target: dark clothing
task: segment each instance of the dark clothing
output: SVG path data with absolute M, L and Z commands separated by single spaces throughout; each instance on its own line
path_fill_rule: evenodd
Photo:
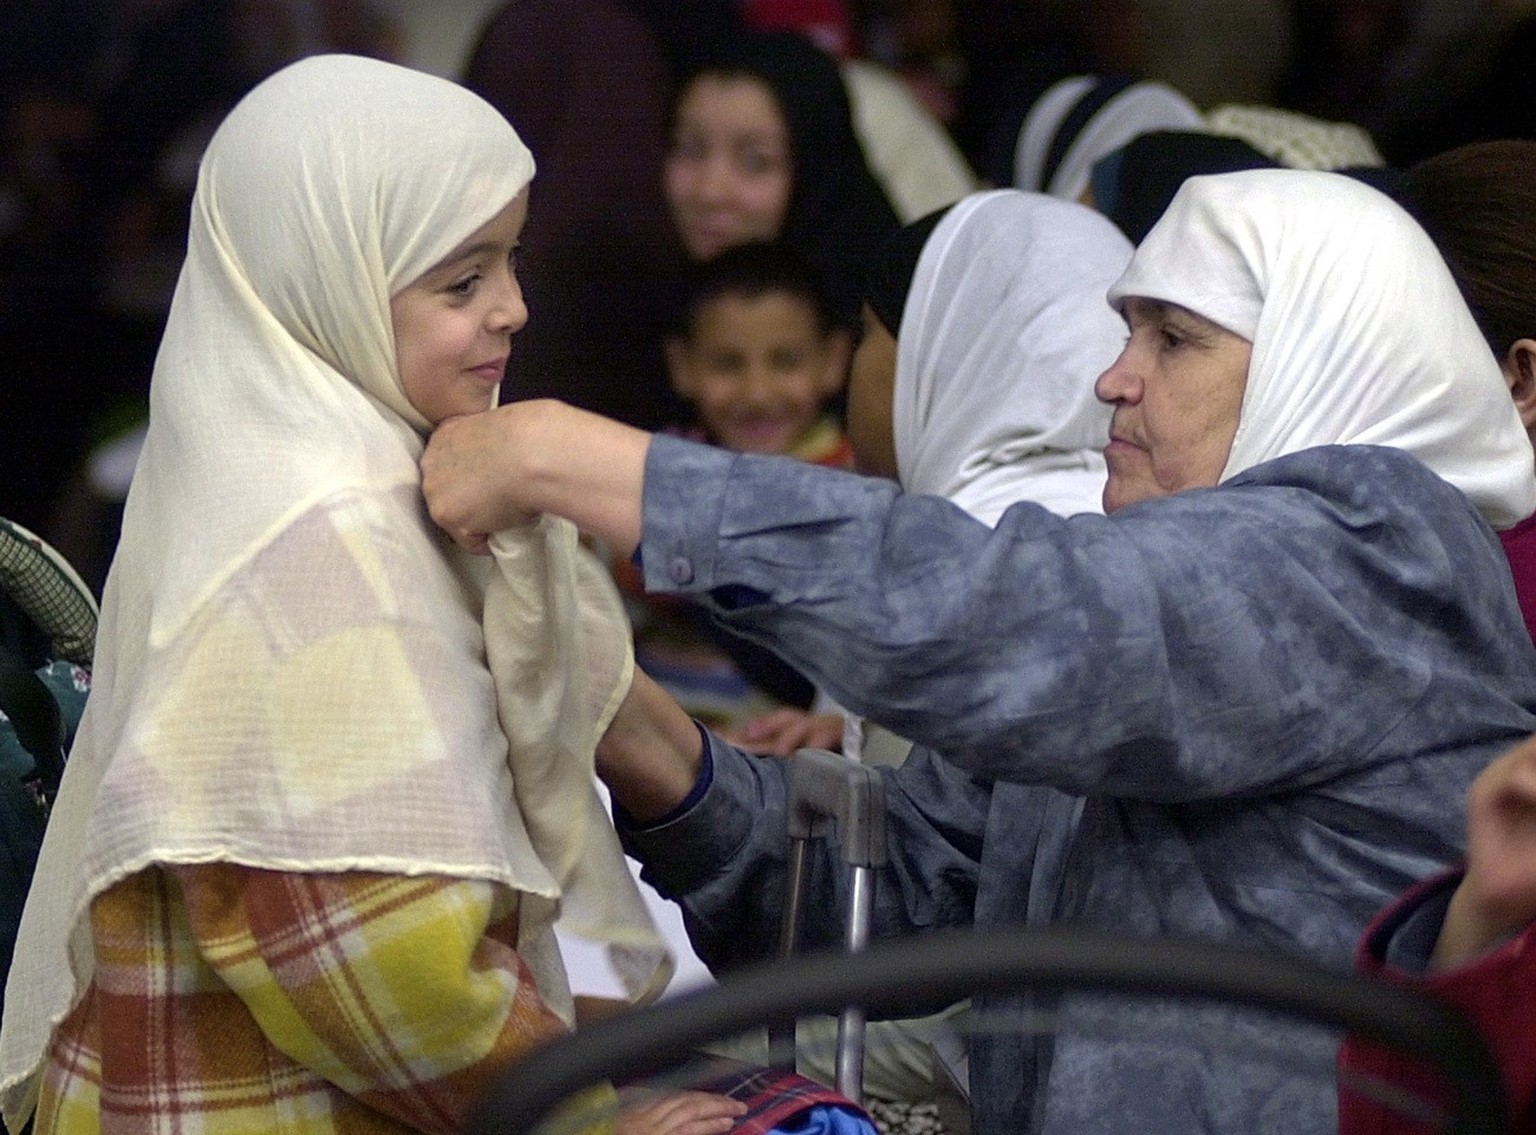
M 1510 566 L 1516 593 L 1528 632 L 1536 641 L 1536 515 L 1498 534 Z
M 517 0 L 504 6 L 486 25 L 468 63 L 463 83 L 502 111 L 534 154 L 537 169 L 519 255 L 519 272 L 531 318 L 515 338 L 502 395 L 507 400 L 549 396 L 651 430 L 685 413 L 667 379 L 662 344 L 685 260 L 662 195 L 662 174 L 672 82 L 666 60 L 643 20 L 611 0 Z
M 1141 135 L 1095 164 L 1090 179 L 1096 207 L 1112 220 L 1133 244 L 1139 244 L 1188 177 L 1258 168 L 1278 168 L 1278 164 L 1241 139 L 1195 131 L 1156 131 Z

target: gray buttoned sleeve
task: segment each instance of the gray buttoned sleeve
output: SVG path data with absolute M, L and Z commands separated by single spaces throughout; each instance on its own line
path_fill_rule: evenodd
M 646 467 L 643 553 L 648 587 L 691 593 L 735 631 L 777 651 L 842 704 L 984 777 L 1173 803 L 1298 788 L 1439 743 L 1489 708 L 1462 665 L 1474 640 L 1502 656 L 1486 668 L 1507 675 L 1533 662 L 1504 565 L 1495 538 L 1456 491 L 1401 452 L 1358 446 L 1309 451 L 1259 467 L 1217 489 L 1189 491 L 1103 516 L 1060 518 L 1028 503 L 1012 507 L 993 530 L 940 498 L 902 494 L 893 484 L 782 459 L 742 456 L 658 437 Z M 1450 686 L 1466 683 L 1471 700 L 1462 709 Z M 1505 690 L 1506 736 L 1519 735 Z
M 730 628 L 780 653 L 844 706 L 918 743 L 909 764 L 885 775 L 892 803 L 891 866 L 880 876 L 879 931 L 974 921 L 979 927 L 1068 921 L 1144 934 L 1194 934 L 1346 964 L 1369 917 L 1401 889 L 1462 856 L 1465 790 L 1479 768 L 1536 729 L 1536 658 L 1498 541 L 1460 493 L 1401 451 L 1359 446 L 1313 449 L 1258 466 L 1214 489 L 1193 490 L 1100 516 L 1057 517 L 1031 504 L 1014 505 L 992 530 L 942 499 L 904 494 L 891 484 L 782 459 L 740 456 L 658 438 L 647 461 L 643 528 L 647 586 L 691 593 Z M 971 1062 L 977 1130 L 1022 1131 L 1033 1114 L 1064 1131 L 1119 1130 L 1125 1115 L 1144 1110 L 1159 1131 L 1196 1130 L 1165 1085 L 1187 1082 L 1258 1131 L 1269 1114 L 1333 1117 L 1332 1079 L 1275 1096 L 1272 1072 L 1257 1079 L 1224 1047 L 1162 1045 L 1154 1055 L 1099 1028 L 1096 1005 L 1073 998 L 1053 1040 L 974 1037 Z M 653 878 L 680 898 L 701 952 L 720 964 L 770 952 L 784 861 L 781 767 L 714 744 L 716 780 L 695 806 L 666 827 L 628 837 Z M 830 849 L 821 850 L 812 881 L 818 940 L 830 940 L 842 896 Z M 1190 1013 L 1177 1006 L 1155 1012 L 1190 1037 Z M 1276 1030 L 1275 1043 L 1297 1052 L 1305 1037 Z

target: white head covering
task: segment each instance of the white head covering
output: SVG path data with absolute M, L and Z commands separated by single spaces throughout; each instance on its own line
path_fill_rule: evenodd
M 1057 81 L 1031 107 L 1022 126 L 1015 150 L 1014 187 L 1075 201 L 1080 200 L 1095 162 L 1145 133 L 1162 130 L 1203 130 L 1205 122 L 1198 108 L 1184 96 L 1165 84 L 1148 81 L 1134 82 L 1123 87 L 1102 76 L 1078 76 Z M 1101 105 L 1096 105 L 1105 95 L 1111 95 Z
M 1463 492 L 1494 528 L 1510 527 L 1536 509 L 1531 449 L 1499 370 L 1439 253 L 1423 230 L 1387 196 L 1342 174 L 1278 168 L 1187 179 L 1109 293 L 1112 304 L 1135 295 L 1180 305 L 1251 341 L 1252 354 L 1240 421 L 1222 480 L 1279 456 L 1327 444 L 1376 444 L 1405 449 Z
M 29 1111 L 49 1034 L 91 981 L 93 958 L 85 913 L 92 896 L 151 863 L 235 862 L 283 871 L 429 873 L 494 881 L 519 892 L 520 945 L 550 1006 L 569 1015 L 569 993 L 550 926 L 557 915 L 577 933 L 620 946 L 632 994 L 641 997 L 665 985 L 667 963 L 594 786 L 591 753 L 632 676 L 628 625 L 602 565 L 577 547 L 574 528 L 553 520 L 495 537 L 495 563 L 459 554 L 425 516 L 417 467 L 427 423 L 408 401 L 396 365 L 389 300 L 506 207 L 531 181 L 534 161 L 505 119 L 483 100 L 451 82 L 373 59 L 317 55 L 282 70 L 251 91 L 220 126 L 201 164 L 187 252 L 152 379 L 150 421 L 103 604 L 94 687 L 49 828 L 10 976 L 0 1040 L 0 1080 L 8 1123 Z
M 1130 259 L 1132 246 L 1111 221 L 1084 205 L 1022 190 L 1002 189 L 967 195 L 948 210 L 923 245 L 905 302 L 899 328 L 892 419 L 898 476 L 905 491 L 946 497 L 989 525 L 1015 502 L 1032 501 L 1062 516 L 1101 511 L 1107 469 L 1103 454 L 1112 410 L 1094 396 L 1094 381 L 1116 359 L 1125 336 L 1124 323 L 1102 296 Z M 902 761 L 910 743 L 844 709 L 843 753 L 855 759 L 886 764 Z
M 1133 247 L 1110 221 L 1084 205 L 1017 190 L 997 190 L 968 196 L 951 208 L 925 243 L 911 285 L 900 328 L 893 409 L 896 460 L 901 482 L 910 491 L 944 495 L 990 524 L 1015 501 L 1032 500 L 1062 515 L 1101 510 L 1106 471 L 1103 453 L 1111 410 L 1094 397 L 1094 380 L 1114 361 L 1124 340 L 1124 324 L 1102 297 L 1129 261 Z

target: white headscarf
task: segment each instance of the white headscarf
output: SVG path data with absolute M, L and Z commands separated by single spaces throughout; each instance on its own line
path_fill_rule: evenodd
M 664 986 L 669 966 L 592 781 L 592 750 L 632 677 L 629 628 L 602 564 L 579 548 L 570 525 L 552 520 L 495 537 L 495 563 L 459 554 L 425 515 L 417 465 L 428 424 L 407 400 L 396 365 L 389 301 L 510 203 L 533 178 L 533 159 L 504 118 L 483 100 L 451 82 L 374 59 L 317 55 L 282 70 L 251 91 L 220 126 L 201 163 L 187 253 L 152 379 L 150 422 L 105 594 L 93 690 L 50 824 L 10 976 L 0 1050 L 7 1121 L 28 1110 L 50 1033 L 89 984 L 94 966 L 86 914 L 91 898 L 152 863 L 234 862 L 281 871 L 427 873 L 495 881 L 520 893 L 520 945 L 550 1006 L 569 1016 L 569 994 L 551 923 L 619 947 L 631 993 L 640 998 Z
M 1126 272 L 1108 292 L 1112 304 L 1136 295 L 1180 305 L 1251 341 L 1252 354 L 1241 416 L 1222 481 L 1267 460 L 1311 447 L 1332 444 L 1375 444 L 1405 449 L 1464 493 L 1494 528 L 1510 527 L 1536 510 L 1531 449 L 1500 372 L 1442 259 L 1427 235 L 1403 210 L 1378 191 L 1339 173 L 1279 169 L 1189 178 L 1138 248 Z
M 944 495 L 990 524 L 1015 501 L 1032 500 L 1062 515 L 1101 510 L 1106 470 L 1103 453 L 1111 410 L 1093 396 L 1094 380 L 1115 360 L 1125 336 L 1124 323 L 1102 297 L 1129 261 L 1133 247 L 1110 221 L 1084 205 L 1017 190 L 997 190 L 967 196 L 948 211 L 925 243 L 909 291 L 900 327 L 893 405 L 895 451 L 901 483 L 909 491 Z
M 1142 134 L 1162 130 L 1204 130 L 1204 117 L 1190 100 L 1166 84 L 1149 81 L 1130 83 L 1095 109 L 1093 100 L 1114 89 L 1103 76 L 1089 76 L 1065 78 L 1048 89 L 1031 107 L 1022 126 L 1015 150 L 1014 186 L 1077 202 L 1088 184 L 1094 163 Z M 1093 111 L 1079 122 L 1073 112 L 1080 109 Z M 1052 170 L 1052 155 L 1061 154 Z
M 899 329 L 892 420 L 898 476 L 905 491 L 944 496 L 990 526 L 1011 504 L 1030 500 L 1062 516 L 1101 511 L 1107 468 L 1103 453 L 1112 409 L 1094 397 L 1095 380 L 1116 358 L 1125 337 L 1125 323 L 1103 299 L 1105 289 L 1124 270 L 1133 248 L 1112 222 L 1084 205 L 1022 190 L 1004 189 L 970 194 L 950 208 L 924 242 L 905 301 Z M 833 704 L 822 704 L 845 713 L 842 752 L 855 759 L 895 764 L 904 758 L 911 743 Z

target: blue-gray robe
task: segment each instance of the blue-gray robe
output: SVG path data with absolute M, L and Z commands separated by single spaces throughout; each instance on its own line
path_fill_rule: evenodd
M 1315 448 L 1255 467 L 1222 484 L 1100 515 L 1061 519 L 1030 503 L 1012 507 L 993 530 L 942 499 L 903 494 L 890 483 L 657 438 L 645 467 L 643 560 L 649 588 L 685 592 L 713 606 L 729 626 L 775 648 L 845 706 L 918 742 L 906 766 L 888 773 L 891 863 L 879 880 L 875 933 L 892 936 L 940 926 L 1073 922 L 1139 934 L 1193 935 L 1286 952 L 1345 968 L 1369 918 L 1410 883 L 1457 860 L 1464 849 L 1464 792 L 1479 769 L 1536 729 L 1536 658 L 1497 539 L 1459 492 L 1402 451 L 1364 446 Z M 1334 1091 L 1325 1075 L 1335 1039 L 1217 1009 L 1104 1002 L 1078 995 L 1063 1002 L 1055 1036 L 979 1035 L 971 1041 L 972 1102 L 978 1132 L 1332 1132 Z M 713 781 L 694 807 L 662 826 L 624 832 L 651 881 L 681 903 L 698 953 L 716 970 L 771 954 L 777 940 L 783 856 L 783 766 L 712 743 Z M 811 876 L 834 893 L 810 903 L 810 939 L 836 944 L 842 929 L 841 871 L 830 857 Z M 1291 1076 L 1272 1060 L 1313 1062 Z

